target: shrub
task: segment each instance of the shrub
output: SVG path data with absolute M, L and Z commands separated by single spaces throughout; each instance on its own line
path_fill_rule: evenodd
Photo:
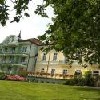
M 6 74 L 4 72 L 0 72 L 0 80 L 2 80 L 6 79 Z
M 86 81 L 83 77 L 82 79 L 78 79 L 78 86 L 85 86 L 86 85 Z
M 20 71 L 19 70 L 18 75 L 23 77 L 27 77 L 28 73 L 25 71 Z
M 95 79 L 91 73 L 91 71 L 86 71 L 84 76 L 85 76 L 86 85 L 89 86 L 94 86 Z
M 73 79 L 67 79 L 65 83 L 65 85 L 75 85 L 75 80 Z
M 26 81 L 26 79 L 27 78 L 16 75 L 7 75 L 7 80 L 11 80 L 18 81 Z
M 63 84 L 67 85 L 70 85 L 70 79 L 67 79 L 65 83 Z
M 80 77 L 76 77 L 76 75 L 74 75 L 74 79 L 67 79 L 65 85 L 71 85 L 84 86 L 84 85 L 89 86 L 94 86 L 94 85 L 97 80 L 96 80 L 94 76 L 93 78 L 93 74 L 92 76 L 91 71 L 87 71 L 84 76 L 84 78 Z M 98 77 L 98 79 L 99 79 L 99 78 Z

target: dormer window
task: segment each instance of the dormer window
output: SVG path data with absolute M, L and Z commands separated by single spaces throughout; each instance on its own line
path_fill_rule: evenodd
M 42 60 L 45 61 L 46 61 L 46 53 L 43 53 L 43 55 Z
M 57 53 L 54 53 L 53 60 L 54 61 L 58 60 L 57 59 Z

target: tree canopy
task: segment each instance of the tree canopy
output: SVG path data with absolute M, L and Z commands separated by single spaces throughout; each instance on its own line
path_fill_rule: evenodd
M 8 19 L 9 21 L 9 17 L 11 10 L 10 8 L 11 6 L 8 2 L 8 1 L 11 2 L 12 2 L 12 7 L 14 9 L 11 9 L 15 11 L 15 15 L 13 19 L 13 20 L 10 21 L 11 22 L 15 22 L 13 21 L 19 22 L 21 17 L 23 16 L 23 11 L 24 12 L 24 15 L 24 16 L 29 17 L 30 15 L 29 14 L 25 12 L 24 11 L 27 10 L 28 9 L 28 5 L 31 0 L 0 0 L 0 22 L 2 26 L 5 26 L 7 21 Z
M 43 4 L 42 5 L 38 5 L 36 11 L 35 9 L 35 13 L 40 15 L 43 17 L 47 17 L 46 13 L 45 12 L 46 7 L 51 6 L 53 7 L 55 16 L 56 17 L 52 18 L 52 19 L 54 23 L 53 26 L 51 23 L 47 31 L 41 36 L 39 36 L 39 39 L 43 41 L 45 41 L 46 45 L 49 45 L 51 42 L 53 45 L 49 47 L 53 48 L 58 51 L 62 51 L 68 59 L 69 60 L 74 60 L 72 59 L 79 60 L 79 63 L 82 63 L 82 57 L 84 57 L 84 60 L 89 63 L 91 64 L 95 64 L 96 63 L 100 64 L 100 22 L 100 0 L 43 0 Z M 14 21 L 18 22 L 22 16 L 22 12 L 28 9 L 28 5 L 31 0 L 10 0 L 13 2 L 15 11 L 16 11 L 16 16 L 15 16 L 13 21 Z M 6 4 L 6 0 L 0 0 L 0 21 L 2 25 L 5 25 L 7 20 L 9 19 L 8 15 L 10 14 L 7 12 L 9 9 L 9 5 Z M 29 17 L 29 14 L 27 13 L 23 14 L 27 17 Z
M 82 57 L 84 57 L 84 60 L 89 63 L 92 64 L 100 64 L 100 0 L 43 0 L 46 1 L 45 7 L 46 6 L 50 5 L 54 8 L 54 12 L 56 16 L 53 20 L 54 24 L 49 26 L 49 28 L 44 35 L 40 36 L 39 35 L 39 39 L 43 41 L 46 40 L 47 45 L 49 42 L 53 43 L 52 48 L 53 48 L 58 51 L 63 51 L 66 56 L 69 60 L 79 60 L 79 63 L 82 63 Z

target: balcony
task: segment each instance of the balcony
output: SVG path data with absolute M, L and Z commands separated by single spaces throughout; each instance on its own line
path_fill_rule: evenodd
M 13 61 L 0 61 L 0 64 L 7 64 L 11 65 L 9 64 L 18 65 L 25 65 L 29 63 L 27 61 L 21 62 L 15 61 L 11 60 Z
M 49 61 L 49 64 L 66 64 L 65 60 L 60 60 L 58 61 Z M 36 63 L 41 64 L 48 64 L 48 61 L 39 61 Z
M 14 41 L 15 42 L 10 42 L 6 44 L 3 44 L 2 47 L 13 47 L 18 46 L 18 42 Z
M 16 51 L 8 51 L 10 52 L 6 51 L 8 52 L 0 52 L 0 56 L 12 56 L 10 55 L 17 56 L 28 56 L 29 54 L 29 52 L 24 52 L 18 51 L 20 52 Z
M 66 61 L 64 60 L 59 60 L 59 64 L 66 64 Z
M 25 65 L 29 63 L 26 61 L 22 61 L 24 62 L 19 61 L 18 64 L 22 64 Z

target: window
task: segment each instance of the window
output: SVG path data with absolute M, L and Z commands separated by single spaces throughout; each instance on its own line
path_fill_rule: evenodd
M 11 40 L 12 43 L 14 41 L 14 37 L 12 37 Z
M 11 50 L 13 54 L 15 52 L 15 48 L 14 46 Z
M 94 76 L 95 75 L 99 75 L 99 71 L 93 71 Z
M 44 72 L 46 70 L 43 68 L 42 67 L 41 72 Z
M 2 49 L 0 49 L 0 54 L 2 51 Z
M 46 61 L 46 53 L 43 53 L 43 55 L 42 60 L 45 61 Z
M 7 48 L 5 48 L 5 52 L 7 52 Z
M 25 62 L 25 57 L 22 57 L 21 62 Z
M 69 57 L 65 57 L 65 63 L 69 64 L 70 62 L 68 58 Z
M 93 76 L 96 78 L 94 79 L 98 79 L 99 73 L 99 71 L 93 71 Z
M 65 75 L 67 74 L 67 70 L 63 70 L 62 74 Z
M 56 61 L 57 59 L 57 53 L 54 53 L 53 60 Z
M 51 69 L 51 75 L 54 75 L 55 73 L 55 69 Z
M 74 74 L 75 75 L 81 75 L 82 74 L 81 70 L 76 70 Z
M 27 48 L 28 47 L 23 47 L 23 48 L 22 52 L 26 52 Z
M 3 56 L 1 60 L 4 64 L 6 61 L 6 56 Z
M 27 47 L 22 47 L 22 50 L 20 51 L 25 52 L 27 51 Z
M 10 62 L 13 63 L 14 63 L 14 56 L 10 56 Z

